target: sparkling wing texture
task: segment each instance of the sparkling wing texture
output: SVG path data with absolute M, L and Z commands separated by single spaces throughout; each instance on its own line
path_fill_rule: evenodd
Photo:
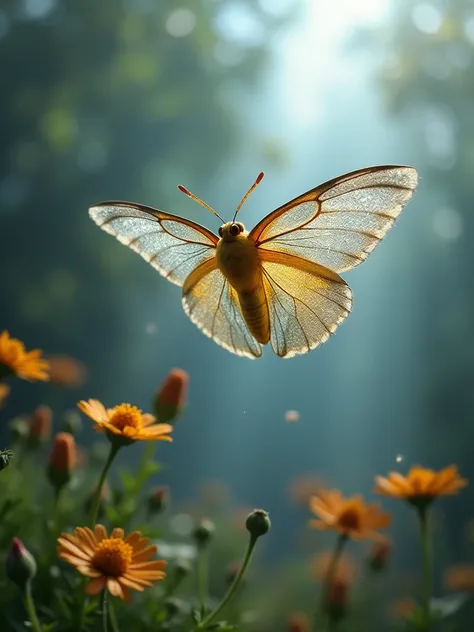
M 232 353 L 250 358 L 259 358 L 262 353 L 261 345 L 257 342 L 248 329 L 241 312 L 237 295 L 221 272 L 216 266 L 214 258 L 203 263 L 190 274 L 183 287 L 183 295 L 182 299 L 184 310 L 190 318 L 203 332 L 217 343 Z
M 159 211 L 143 205 L 124 202 L 104 202 L 89 209 L 89 215 L 102 229 L 116 237 L 119 241 L 138 253 L 170 281 L 181 286 L 192 270 L 201 263 L 215 256 L 215 249 L 218 239 L 212 232 L 191 221 Z
M 260 250 L 260 254 L 265 290 L 269 307 L 271 336 L 270 340 L 273 351 L 279 356 L 287 358 L 306 353 L 325 342 L 350 313 L 352 301 L 352 293 L 348 285 L 337 274 L 322 266 L 292 255 L 282 253 Z
M 292 254 L 320 264 L 338 272 L 348 270 L 360 264 L 376 246 L 389 230 L 416 188 L 418 177 L 415 168 L 402 166 L 377 166 L 353 172 L 330 181 L 294 199 L 267 216 L 249 233 L 261 249 Z

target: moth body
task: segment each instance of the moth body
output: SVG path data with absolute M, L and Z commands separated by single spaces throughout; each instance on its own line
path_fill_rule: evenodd
M 255 242 L 251 239 L 242 224 L 231 222 L 222 226 L 219 232 L 221 238 L 216 247 L 216 264 L 231 286 L 236 291 L 244 319 L 249 329 L 258 342 L 265 345 L 270 339 L 270 328 L 268 307 L 263 282 L 262 270 Z M 238 227 L 239 231 L 238 234 L 231 234 L 238 229 L 231 227 Z

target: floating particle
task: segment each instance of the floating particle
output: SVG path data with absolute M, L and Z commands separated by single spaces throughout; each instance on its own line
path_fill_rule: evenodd
M 291 423 L 299 421 L 300 417 L 300 413 L 298 411 L 294 410 L 288 410 L 285 414 L 285 421 L 289 423 Z

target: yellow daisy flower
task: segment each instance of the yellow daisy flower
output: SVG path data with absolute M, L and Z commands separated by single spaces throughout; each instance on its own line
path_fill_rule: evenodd
M 57 549 L 60 558 L 75 567 L 83 575 L 91 579 L 86 587 L 86 594 L 95 595 L 107 589 L 111 595 L 118 597 L 126 602 L 130 602 L 130 589 L 141 591 L 146 587 L 152 586 L 153 582 L 164 579 L 166 562 L 161 560 L 150 560 L 157 553 L 157 546 L 149 545 L 150 539 L 142 537 L 140 532 L 136 531 L 125 537 L 123 529 L 119 528 L 113 529 L 109 537 L 105 528 L 100 524 L 95 526 L 94 531 L 86 527 L 77 527 L 74 535 L 67 533 L 62 533 L 58 539 L 59 545 Z
M 0 335 L 0 375 L 5 375 L 14 374 L 22 379 L 30 381 L 48 381 L 49 377 L 49 363 L 42 357 L 42 351 L 37 349 L 27 352 L 22 341 L 10 337 L 9 333 L 5 330 Z
M 451 465 L 438 472 L 418 466 L 412 467 L 406 477 L 397 472 L 390 472 L 387 478 L 379 476 L 375 478 L 376 484 L 375 491 L 382 495 L 404 499 L 412 503 L 429 502 L 442 495 L 453 495 L 468 484 L 467 480 L 460 476 L 456 465 Z
M 173 441 L 169 434 L 173 430 L 173 426 L 166 424 L 157 424 L 154 416 L 150 414 L 144 414 L 138 408 L 127 403 L 122 404 L 110 409 L 106 409 L 102 403 L 97 400 L 91 399 L 87 401 L 80 401 L 77 406 L 88 416 L 96 422 L 95 429 L 101 432 L 105 432 L 109 433 L 110 437 L 117 436 L 130 441 L 145 441 L 158 440 Z

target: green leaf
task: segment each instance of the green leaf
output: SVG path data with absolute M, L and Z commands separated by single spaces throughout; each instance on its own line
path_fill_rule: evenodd
M 119 470 L 119 475 L 125 494 L 134 492 L 136 487 L 136 476 L 128 470 L 124 469 Z

